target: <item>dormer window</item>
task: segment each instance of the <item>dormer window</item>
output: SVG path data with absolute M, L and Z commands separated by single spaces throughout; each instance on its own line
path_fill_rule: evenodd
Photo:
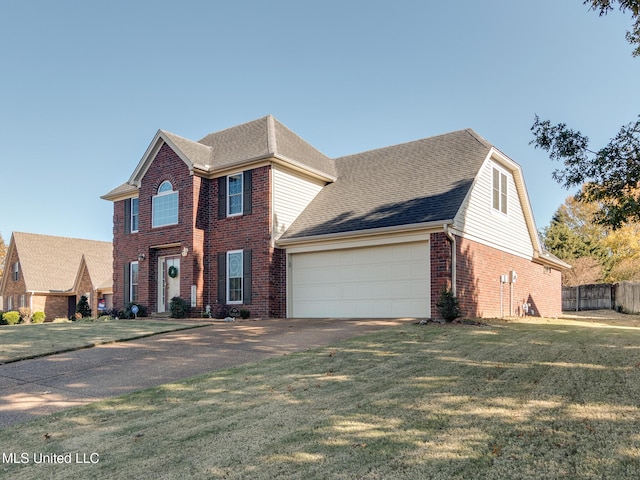
M 174 190 L 172 183 L 168 181 L 163 181 L 158 188 L 157 193 L 152 199 L 152 227 L 158 227 L 178 224 L 178 192 Z
M 494 167 L 493 170 L 493 209 L 507 215 L 507 210 L 508 186 L 507 175 L 502 171 Z

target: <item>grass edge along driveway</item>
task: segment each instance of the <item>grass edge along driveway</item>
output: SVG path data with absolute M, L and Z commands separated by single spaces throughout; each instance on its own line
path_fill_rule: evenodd
M 205 326 L 210 323 L 192 323 L 148 320 L 135 320 L 113 319 L 104 321 L 80 321 L 65 323 L 24 324 L 6 326 L 0 326 L 0 364 L 3 364 L 91 347 L 104 344 L 132 340 L 162 333 Z
M 495 323 L 488 326 L 409 325 L 351 339 L 334 345 L 204 375 L 66 411 L 0 431 L 1 454 L 16 453 L 0 465 L 0 476 L 16 479 L 56 478 L 83 479 L 90 476 L 102 479 L 152 478 L 167 479 L 253 478 L 450 479 L 636 478 L 640 467 L 640 329 L 564 324 Z M 26 462 L 7 462 L 22 457 Z

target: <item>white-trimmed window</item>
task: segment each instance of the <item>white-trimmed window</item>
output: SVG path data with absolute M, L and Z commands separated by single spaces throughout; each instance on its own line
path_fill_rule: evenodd
M 169 225 L 174 225 L 178 223 L 178 192 L 173 189 L 173 185 L 168 181 L 163 181 L 158 188 L 157 193 L 152 199 L 152 227 L 159 227 Z
M 138 299 L 138 294 L 139 274 L 138 276 L 139 265 L 137 261 L 135 261 L 130 263 L 129 288 L 129 302 L 136 302 Z
M 493 170 L 493 209 L 506 215 L 507 213 L 508 183 L 508 176 L 501 170 L 494 167 Z
M 14 296 L 10 295 L 8 296 L 7 297 L 7 307 L 6 305 L 7 311 L 13 311 L 14 308 L 13 303 L 13 297 Z
M 243 173 L 227 176 L 227 216 L 241 215 L 243 212 Z
M 243 250 L 227 251 L 227 303 L 232 304 L 241 304 L 243 301 Z
M 131 234 L 132 233 L 138 232 L 139 206 L 139 198 L 131 198 L 130 227 Z

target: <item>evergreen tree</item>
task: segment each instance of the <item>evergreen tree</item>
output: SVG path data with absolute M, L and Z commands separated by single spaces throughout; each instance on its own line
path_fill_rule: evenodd
M 613 283 L 626 280 L 633 281 L 640 280 L 640 222 L 626 222 L 616 229 L 599 224 L 596 219 L 598 203 L 579 201 L 574 197 L 569 197 L 555 213 L 549 226 L 542 230 L 541 238 L 547 250 L 573 266 L 572 270 L 563 274 L 563 283 L 572 285 L 604 281 Z
M 86 296 L 82 295 L 76 307 L 76 314 L 80 314 L 83 318 L 91 317 L 91 308 L 88 302 L 88 298 Z

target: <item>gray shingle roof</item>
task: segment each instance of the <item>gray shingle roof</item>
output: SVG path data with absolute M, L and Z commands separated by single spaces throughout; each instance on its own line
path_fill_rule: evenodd
M 330 176 L 335 176 L 335 166 L 333 161 L 301 138 L 278 121 L 272 115 L 268 116 L 218 132 L 209 134 L 197 142 L 210 148 L 210 160 L 211 170 L 215 170 L 250 160 L 271 157 L 276 157 L 289 160 Z
M 208 135 L 196 142 L 161 129 L 134 171 L 129 181 L 100 197 L 109 201 L 135 194 L 139 180 L 143 177 L 152 160 L 153 144 L 166 139 L 188 165 L 191 169 L 195 168 L 214 177 L 216 172 L 242 164 L 269 158 L 276 158 L 329 180 L 335 179 L 336 168 L 334 161 L 322 153 L 278 121 L 270 115 Z
M 336 159 L 337 180 L 324 188 L 282 236 L 282 240 L 311 236 L 438 221 L 453 220 L 492 146 L 471 130 L 467 129 L 438 136 L 343 157 Z
M 73 288 L 83 255 L 94 287 L 110 287 L 112 283 L 113 261 L 112 244 L 108 242 L 17 232 L 13 232 L 14 245 L 17 250 L 22 271 L 27 290 L 41 292 L 61 292 L 68 291 Z
M 185 138 L 163 130 L 161 132 L 179 148 L 194 166 L 198 166 L 199 168 L 203 168 L 211 162 L 211 148 L 202 144 Z
M 133 195 L 137 194 L 138 188 L 135 186 L 128 183 L 124 183 L 105 194 L 100 197 L 101 198 L 109 200 L 117 197 L 121 195 Z

